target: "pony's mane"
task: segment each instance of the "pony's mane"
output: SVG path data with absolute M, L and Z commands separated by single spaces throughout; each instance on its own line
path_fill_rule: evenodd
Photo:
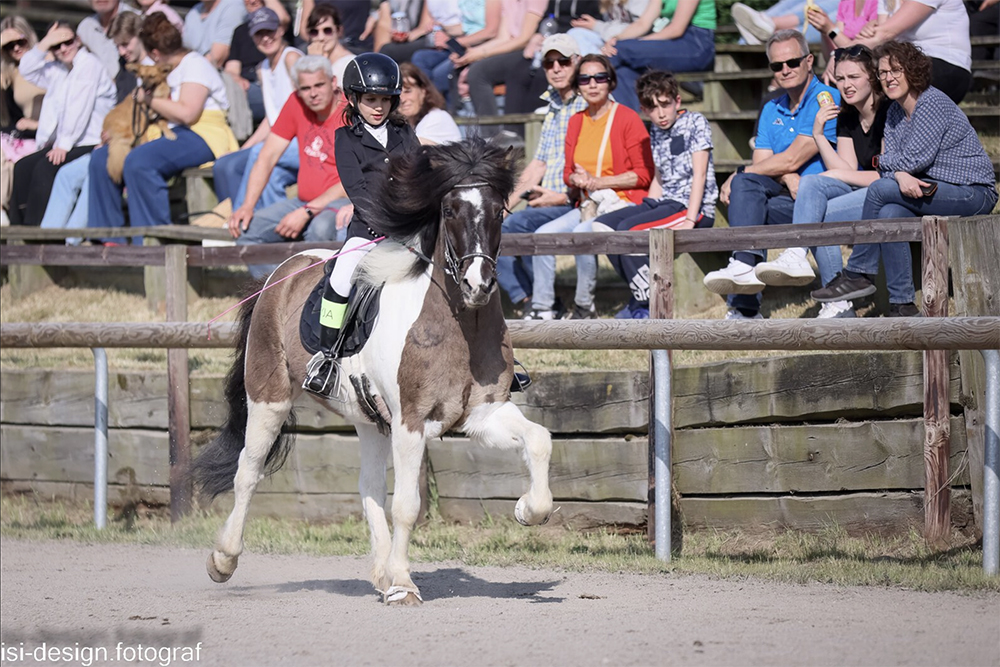
M 380 193 L 376 198 L 375 213 L 378 227 L 390 238 L 413 245 L 428 257 L 432 256 L 437 239 L 441 200 L 447 193 L 462 182 L 486 182 L 496 190 L 505 203 L 513 189 L 515 181 L 513 150 L 501 148 L 478 137 L 472 137 L 461 142 L 422 147 L 416 151 L 390 159 Z M 422 270 L 426 263 L 420 260 L 409 264 L 408 268 Z

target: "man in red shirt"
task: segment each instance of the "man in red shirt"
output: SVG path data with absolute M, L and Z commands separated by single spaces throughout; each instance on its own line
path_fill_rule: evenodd
M 345 237 L 349 214 L 338 215 L 338 211 L 349 204 L 337 170 L 334 149 L 334 133 L 343 123 L 343 101 L 329 60 L 321 56 L 304 56 L 297 61 L 291 71 L 297 86 L 297 93 L 289 97 L 267 137 L 249 178 L 245 200 L 229 219 L 228 228 L 238 245 L 292 241 L 333 241 Z M 254 213 L 254 207 L 280 157 L 293 139 L 297 139 L 299 152 L 298 197 L 273 204 Z M 250 272 L 256 278 L 266 277 L 274 270 L 274 265 L 251 265 Z

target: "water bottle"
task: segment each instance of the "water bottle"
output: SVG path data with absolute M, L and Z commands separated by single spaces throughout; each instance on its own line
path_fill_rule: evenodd
M 558 24 L 553 14 L 549 14 L 541 23 L 539 27 L 539 33 L 543 36 L 543 41 L 547 37 L 558 32 Z M 540 45 L 533 58 L 531 66 L 532 70 L 536 70 L 541 66 L 541 62 L 543 55 L 543 47 Z
M 426 37 L 427 47 L 432 49 L 435 48 L 436 42 L 436 36 L 443 28 L 439 25 L 435 24 L 432 29 L 432 30 Z
M 394 35 L 405 36 L 410 32 L 411 27 L 408 15 L 403 11 L 399 11 L 391 14 L 391 31 Z

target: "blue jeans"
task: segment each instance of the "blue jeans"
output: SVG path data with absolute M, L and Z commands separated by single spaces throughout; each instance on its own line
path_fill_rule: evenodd
M 794 201 L 786 189 L 773 178 L 757 174 L 737 173 L 731 182 L 730 201 L 728 210 L 730 227 L 756 226 L 763 224 L 791 224 L 793 220 Z M 761 293 L 750 295 L 729 295 L 726 300 L 730 307 L 752 312 L 758 312 L 761 300 Z M 753 266 L 766 259 L 766 251 L 762 249 L 734 252 L 735 257 Z
M 340 241 L 346 238 L 346 229 L 336 230 L 336 217 L 338 210 L 350 203 L 346 198 L 333 201 L 322 211 L 316 214 L 297 239 L 288 239 L 276 233 L 275 229 L 285 215 L 306 204 L 299 198 L 291 199 L 287 198 L 266 208 L 256 211 L 247 230 L 237 238 L 236 245 L 249 245 L 267 243 L 284 243 L 292 240 L 309 242 Z M 256 280 L 270 275 L 278 264 L 268 265 L 249 265 L 248 269 Z
M 124 185 L 128 191 L 129 225 L 133 227 L 172 224 L 167 180 L 185 169 L 198 166 L 215 158 L 205 141 L 186 126 L 175 126 L 176 140 L 161 138 L 132 149 L 124 162 Z M 107 173 L 107 146 L 93 150 L 90 166 L 90 192 L 88 222 L 91 226 L 124 227 L 125 218 L 122 208 L 122 186 L 114 183 Z M 105 239 L 105 242 L 127 243 L 123 237 Z
M 937 191 L 930 197 L 915 199 L 902 195 L 897 182 L 890 178 L 882 178 L 869 186 L 862 213 L 863 219 L 896 218 L 930 215 L 972 216 L 991 212 L 997 201 L 996 189 L 980 185 L 962 186 L 939 182 Z M 880 255 L 885 267 L 889 303 L 902 304 L 913 302 L 915 298 L 912 271 L 912 263 L 909 243 L 857 244 L 853 250 L 847 265 L 848 270 L 868 275 L 877 274 Z
M 555 302 L 555 277 L 556 269 L 554 256 L 536 256 L 533 261 L 533 285 L 532 306 L 536 311 L 552 310 Z M 597 260 L 595 255 L 576 255 L 577 280 L 574 302 L 585 310 L 593 305 L 597 274 Z M 539 227 L 536 233 L 593 232 L 593 221 L 580 222 L 580 209 L 571 210 L 559 217 Z
M 610 59 L 619 79 L 613 94 L 616 100 L 638 112 L 639 102 L 636 90 L 636 82 L 643 73 L 651 69 L 657 69 L 676 72 L 712 70 L 715 56 L 714 31 L 690 25 L 681 37 L 671 40 L 641 40 L 635 39 L 616 42 L 618 53 Z
M 91 153 L 63 165 L 56 176 L 40 227 L 52 229 L 81 229 L 87 227 L 87 221 L 89 194 L 89 166 L 91 159 Z M 77 245 L 83 240 L 79 238 L 70 238 L 66 241 L 68 245 Z
M 422 49 L 414 53 L 411 59 L 412 64 L 422 70 L 431 80 L 435 86 L 448 102 L 452 76 L 455 67 L 449 59 L 450 50 Z
M 517 304 L 531 296 L 533 284 L 533 264 L 531 256 L 514 256 L 501 253 L 497 262 L 497 280 L 501 288 L 506 292 L 512 303 Z M 545 224 L 571 211 L 573 207 L 567 205 L 563 206 L 541 207 L 535 208 L 529 207 L 512 214 L 505 219 L 502 226 L 502 233 L 532 233 Z
M 252 168 L 256 162 L 263 146 L 263 141 L 251 147 L 218 158 L 215 162 L 213 168 L 214 189 L 219 200 L 231 199 L 234 210 L 242 206 L 245 199 L 247 186 Z M 279 159 L 255 207 L 255 211 L 287 198 L 286 188 L 297 181 L 299 162 L 297 139 L 293 139 Z
M 816 174 L 801 177 L 792 219 L 794 224 L 824 222 L 852 221 L 861 219 L 867 188 L 857 188 L 837 179 Z M 840 246 L 812 247 L 818 267 L 822 284 L 826 285 L 844 268 Z

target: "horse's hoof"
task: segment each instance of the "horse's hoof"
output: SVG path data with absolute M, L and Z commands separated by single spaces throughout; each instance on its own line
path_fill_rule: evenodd
M 525 501 L 522 496 L 517 502 L 515 506 L 514 513 L 515 518 L 521 525 L 526 526 L 530 525 L 524 516 Z
M 391 586 L 384 594 L 384 600 L 386 605 L 393 606 L 421 606 L 423 602 L 419 592 L 405 589 L 399 586 Z
M 207 570 L 210 577 L 215 583 L 225 583 L 230 579 L 235 569 L 235 567 L 227 573 L 220 571 L 216 565 L 215 558 L 215 553 L 214 551 L 210 553 L 207 563 Z

